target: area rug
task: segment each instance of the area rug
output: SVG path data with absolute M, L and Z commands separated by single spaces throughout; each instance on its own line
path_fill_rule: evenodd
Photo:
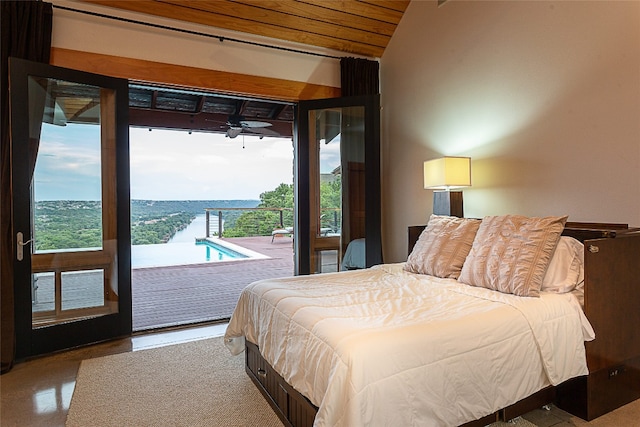
M 491 424 L 487 427 L 538 427 L 534 424 L 521 417 L 517 417 L 507 422 L 503 422 L 501 421 Z
M 184 426 L 279 427 L 283 425 L 244 371 L 244 356 L 231 356 L 220 337 L 164 347 L 85 360 L 81 362 L 66 422 L 66 427 Z
M 231 356 L 220 337 L 163 347 L 84 360 L 80 366 L 65 426 L 70 427 L 181 426 L 188 427 L 210 426 L 239 427 L 279 427 L 283 425 L 244 371 L 244 356 Z M 517 418 L 509 423 L 497 422 L 489 427 L 536 427 L 523 418 Z

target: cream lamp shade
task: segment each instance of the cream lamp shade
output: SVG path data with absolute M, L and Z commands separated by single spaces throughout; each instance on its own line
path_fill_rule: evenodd
M 471 159 L 468 157 L 444 157 L 424 162 L 424 189 L 447 190 L 471 186 Z

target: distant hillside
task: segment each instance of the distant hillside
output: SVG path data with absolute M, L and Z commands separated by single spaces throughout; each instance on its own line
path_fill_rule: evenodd
M 100 247 L 102 238 L 101 203 L 96 201 L 42 201 L 35 204 L 34 221 L 36 250 L 47 250 Z M 205 213 L 204 208 L 252 208 L 258 206 L 260 200 L 167 201 L 133 200 L 131 204 L 131 240 L 133 245 L 166 243 L 176 232 L 188 226 L 195 217 Z M 233 225 L 243 211 L 225 213 L 226 224 Z
M 132 218 L 137 215 L 162 214 L 166 214 L 183 212 L 197 215 L 205 213 L 204 208 L 250 208 L 257 207 L 261 200 L 189 200 L 185 201 L 181 200 L 176 201 L 138 200 L 132 200 L 131 205 L 131 210 Z
M 166 243 L 179 231 L 187 227 L 196 216 L 204 214 L 206 208 L 252 208 L 258 206 L 260 200 L 226 200 L 172 201 L 132 200 L 131 207 L 131 240 L 133 245 Z M 242 211 L 231 211 L 224 213 L 225 223 L 230 227 L 234 226 L 237 218 L 241 216 Z

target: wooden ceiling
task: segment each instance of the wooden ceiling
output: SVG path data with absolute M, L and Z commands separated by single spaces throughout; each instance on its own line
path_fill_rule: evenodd
M 357 56 L 371 58 L 381 57 L 405 11 L 411 0 L 154 0 L 80 0 L 105 7 L 100 13 L 109 15 L 108 7 L 209 26 L 211 34 L 216 35 L 216 28 L 257 35 L 345 53 L 337 56 Z M 293 137 L 294 106 L 290 103 L 231 96 L 133 84 L 130 88 L 129 117 L 131 126 L 223 133 L 233 138 L 240 132 L 260 136 Z M 177 22 L 175 28 L 186 28 Z
M 299 43 L 334 50 L 348 54 L 374 58 L 381 57 L 405 11 L 411 0 L 281 0 L 275 1 L 261 0 L 82 0 L 90 3 L 214 27 Z
M 215 95 L 196 91 L 155 87 L 136 84 L 131 84 L 129 88 L 129 120 L 131 126 L 153 128 L 178 129 L 190 131 L 220 133 L 233 139 L 241 133 L 261 137 L 292 137 L 294 115 L 293 104 L 274 101 Z

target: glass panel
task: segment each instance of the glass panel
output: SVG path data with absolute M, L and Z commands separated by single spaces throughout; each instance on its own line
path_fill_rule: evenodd
M 365 106 L 355 106 L 326 110 L 314 110 L 316 139 L 318 144 L 319 200 L 315 203 L 319 204 L 316 234 L 316 238 L 340 236 L 338 261 L 340 259 L 350 241 L 365 237 L 365 153 L 364 122 Z
M 63 272 L 61 276 L 62 286 L 62 310 L 66 310 L 82 308 L 101 307 L 105 305 L 104 294 L 104 270 L 88 270 L 86 271 Z
M 299 103 L 298 137 L 295 142 L 298 155 L 296 170 L 299 180 L 296 190 L 298 209 L 296 213 L 296 225 L 302 229 L 296 236 L 296 274 L 309 274 L 317 271 L 318 251 L 338 250 L 338 267 L 359 268 L 378 264 L 382 261 L 380 227 L 380 147 L 379 143 L 380 105 L 379 95 L 368 95 L 339 98 L 303 101 Z M 343 262 L 349 246 L 357 241 L 358 252 L 357 265 L 352 262 Z M 339 191 L 329 188 L 327 181 L 328 175 Z M 340 203 L 326 195 L 340 193 Z
M 365 186 L 365 136 L 364 132 L 365 126 L 364 122 L 365 110 L 364 106 L 342 108 L 342 144 L 341 159 L 342 163 L 343 197 L 342 213 L 345 219 L 342 232 L 342 249 L 343 253 L 351 241 L 365 237 L 365 199 L 366 195 Z
M 113 91 L 94 86 L 50 78 L 28 77 L 29 103 L 29 151 L 34 170 L 31 186 L 33 240 L 32 249 L 32 321 L 34 328 L 44 324 L 51 325 L 117 311 L 117 304 L 104 304 L 108 294 L 116 298 L 116 292 L 106 293 L 109 288 L 117 289 L 117 282 L 111 278 L 107 280 L 105 272 L 116 255 L 115 247 L 108 238 L 113 233 L 112 218 L 105 222 L 104 217 L 114 217 L 113 146 L 114 140 L 112 130 L 103 128 L 102 123 L 111 123 L 114 114 Z
M 55 309 L 55 277 L 53 272 L 46 272 L 44 273 L 38 273 L 33 275 L 32 294 L 32 310 L 35 314 L 37 312 L 54 311 Z
M 82 250 L 102 248 L 103 232 L 102 228 L 101 139 L 100 116 L 100 88 L 50 79 L 29 77 L 29 100 L 44 102 L 44 109 L 40 108 L 43 116 L 30 120 L 30 139 L 39 140 L 33 180 L 34 225 L 33 236 L 35 244 L 34 253 L 47 251 L 71 249 Z
M 124 335 L 131 331 L 129 220 L 127 213 L 129 193 L 128 130 L 128 89 L 126 80 L 52 66 L 44 63 L 12 58 L 9 65 L 10 78 L 11 140 L 12 223 L 16 240 L 23 239 L 22 254 L 18 250 L 14 264 L 16 360 Z M 62 310 L 63 278 L 67 284 L 70 272 L 103 270 L 103 306 Z
M 316 273 L 321 273 L 338 272 L 338 258 L 339 252 L 336 250 L 324 250 L 322 251 L 316 251 Z
M 319 253 L 336 249 L 336 268 L 340 265 L 344 253 L 350 241 L 365 238 L 365 106 L 354 106 L 326 109 L 310 110 L 310 131 L 317 148 L 315 191 L 316 196 L 312 201 L 315 220 L 312 224 L 311 246 Z M 322 256 L 317 255 L 315 270 L 327 271 Z M 333 240 L 322 240 L 325 238 L 333 238 Z
M 339 235 L 341 227 L 342 185 L 341 140 L 340 128 L 341 124 L 341 115 L 339 110 L 320 110 L 316 117 L 317 123 L 316 128 L 319 154 L 318 158 L 319 168 L 319 204 L 316 236 L 321 237 L 330 234 Z

